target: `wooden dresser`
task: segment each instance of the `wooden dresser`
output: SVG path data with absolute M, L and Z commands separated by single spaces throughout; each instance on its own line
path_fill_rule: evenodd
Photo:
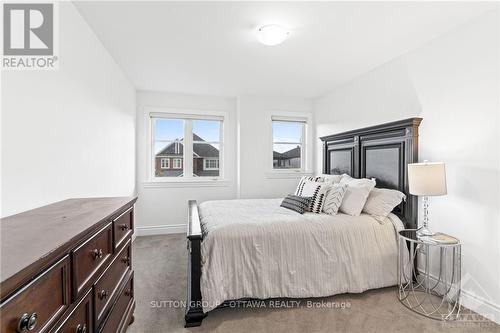
M 129 324 L 133 321 L 134 299 L 131 240 L 134 228 L 134 213 L 133 208 L 137 197 L 116 197 L 114 198 L 98 198 L 70 199 L 1 219 L 0 226 L 1 243 L 0 248 L 0 333 L 26 332 L 79 333 L 105 332 L 110 333 L 125 332 Z

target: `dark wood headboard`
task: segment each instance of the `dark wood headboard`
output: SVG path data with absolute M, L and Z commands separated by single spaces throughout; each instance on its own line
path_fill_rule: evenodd
M 323 173 L 328 174 L 341 174 L 345 173 L 355 178 L 375 178 L 378 188 L 396 189 L 406 194 L 407 200 L 395 208 L 393 212 L 401 218 L 406 228 L 417 228 L 418 212 L 418 204 L 417 197 L 410 195 L 407 174 L 407 164 L 418 162 L 418 128 L 423 118 L 412 118 L 402 120 L 322 137 L 323 145 Z

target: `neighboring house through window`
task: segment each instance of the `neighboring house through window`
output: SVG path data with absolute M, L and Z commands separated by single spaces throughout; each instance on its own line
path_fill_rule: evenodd
M 182 115 L 163 113 L 151 113 L 152 145 L 153 178 L 175 177 L 179 179 L 189 178 L 206 177 L 218 178 L 222 177 L 222 173 L 223 123 L 223 116 L 210 116 Z M 186 161 L 188 155 L 193 156 Z
M 305 163 L 304 159 L 306 146 L 305 141 L 306 120 L 301 118 L 281 117 L 272 116 L 272 142 L 273 168 L 274 170 L 285 169 L 292 169 L 305 170 Z

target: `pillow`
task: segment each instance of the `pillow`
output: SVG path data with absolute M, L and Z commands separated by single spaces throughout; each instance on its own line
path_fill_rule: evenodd
M 347 190 L 344 196 L 342 203 L 340 207 L 340 212 L 353 216 L 359 216 L 362 211 L 364 206 L 371 191 L 375 186 L 376 182 L 372 179 L 357 179 L 353 178 L 348 175 L 342 175 L 341 184 L 347 184 Z
M 336 215 L 340 207 L 348 186 L 345 184 L 340 184 L 332 184 L 330 188 L 324 201 L 323 210 L 326 213 L 332 215 Z
M 323 178 L 319 176 L 315 177 L 309 176 L 303 176 L 300 180 L 295 192 L 295 195 L 300 196 L 301 196 L 302 188 L 304 184 L 304 182 L 308 181 L 317 182 L 323 182 Z
M 318 182 L 310 181 L 306 180 L 301 188 L 301 192 L 300 196 L 307 197 L 311 197 L 311 202 L 309 206 L 309 211 L 315 213 L 321 213 L 323 208 L 324 201 L 327 193 L 331 186 L 331 184 L 327 183 Z
M 342 178 L 342 175 L 337 175 L 323 174 L 319 177 L 322 177 L 324 182 L 328 182 L 333 184 L 337 183 L 341 183 L 340 182 Z
M 347 174 L 342 174 L 341 177 L 340 183 L 349 184 L 369 184 L 373 183 L 376 184 L 376 182 L 375 178 L 354 178 Z
M 376 217 L 387 217 L 391 213 L 393 209 L 401 203 L 406 198 L 405 194 L 396 190 L 375 188 L 370 192 L 362 212 L 372 215 Z
M 294 195 L 287 195 L 282 202 L 280 206 L 294 211 L 300 214 L 302 214 L 309 209 L 310 204 L 311 202 L 311 198 L 309 197 L 302 197 Z

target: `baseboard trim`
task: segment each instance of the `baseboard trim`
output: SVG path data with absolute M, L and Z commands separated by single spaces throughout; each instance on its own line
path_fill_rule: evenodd
M 464 289 L 461 289 L 460 300 L 460 304 L 465 307 L 500 325 L 500 306 L 473 293 Z M 437 277 L 432 274 L 428 275 L 433 282 L 433 283 L 437 282 Z M 441 284 L 438 286 L 438 290 L 442 292 L 444 290 L 444 286 Z M 422 270 L 419 269 L 420 273 L 423 274 Z M 462 286 L 464 282 L 462 277 Z
M 491 302 L 468 291 L 462 289 L 461 295 L 461 299 L 460 303 L 465 307 L 472 310 L 485 317 L 491 320 L 500 325 L 500 306 Z
M 187 229 L 187 224 L 174 224 L 172 225 L 166 225 L 144 226 L 137 226 L 135 229 L 135 234 L 137 237 L 144 236 L 160 235 L 167 234 L 171 234 L 186 233 Z

